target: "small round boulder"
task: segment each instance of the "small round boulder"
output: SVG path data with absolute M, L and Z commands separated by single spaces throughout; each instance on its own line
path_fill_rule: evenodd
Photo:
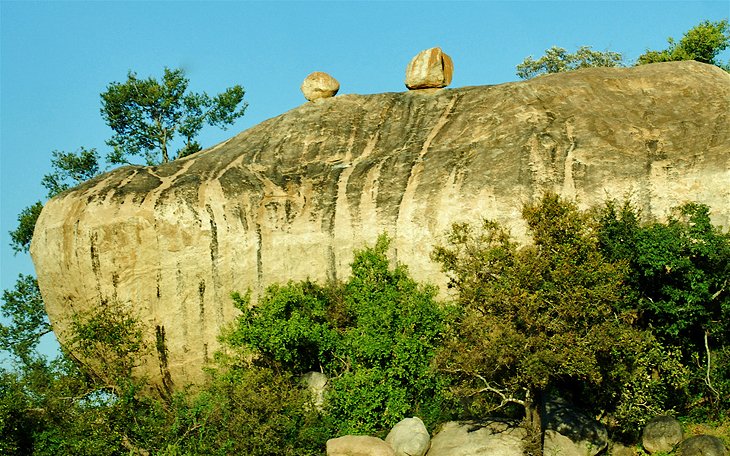
M 320 99 L 334 97 L 340 88 L 339 82 L 334 78 L 328 74 L 323 72 L 313 72 L 305 78 L 301 86 L 301 89 L 306 99 L 310 101 L 314 101 Z
M 647 453 L 651 454 L 659 452 L 669 452 L 683 439 L 683 432 L 680 422 L 671 416 L 657 416 L 648 422 L 643 430 L 642 437 L 642 445 Z
M 677 449 L 677 454 L 680 456 L 728 456 L 728 451 L 721 439 L 717 437 L 709 435 L 699 435 L 688 438 L 680 443 Z

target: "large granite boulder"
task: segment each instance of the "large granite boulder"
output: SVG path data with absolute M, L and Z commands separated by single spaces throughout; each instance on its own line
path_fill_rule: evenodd
M 604 451 L 609 444 L 607 428 L 601 423 L 579 410 L 565 399 L 554 394 L 546 399 L 544 423 L 545 427 L 544 444 L 544 456 L 594 456 Z
M 339 82 L 334 78 L 328 74 L 323 72 L 313 72 L 306 77 L 300 88 L 305 97 L 309 101 L 314 101 L 334 97 L 339 90 L 340 86 Z
M 484 423 L 460 422 L 448 422 L 443 424 L 438 432 L 433 436 L 427 456 L 522 456 L 525 452 L 525 440 L 528 432 L 523 428 L 507 423 L 495 421 Z
M 392 257 L 408 265 L 415 279 L 443 285 L 446 279 L 429 255 L 453 222 L 478 221 L 485 217 L 507 224 L 517 239 L 525 240 L 526 227 L 519 217 L 522 205 L 551 189 L 585 207 L 611 197 L 631 196 L 646 216 L 662 218 L 670 207 L 691 199 L 711 205 L 714 222 L 730 226 L 730 75 L 716 67 L 695 62 L 674 62 L 620 69 L 598 68 L 545 76 L 522 82 L 442 90 L 423 97 L 415 91 L 369 95 L 343 95 L 306 104 L 258 125 L 214 147 L 158 167 L 126 166 L 112 171 L 50 199 L 38 219 L 31 250 L 47 312 L 61 344 L 67 344 L 73 315 L 111 304 L 122 306 L 140 319 L 150 351 L 135 371 L 172 390 L 205 379 L 202 368 L 219 347 L 218 332 L 237 315 L 229 293 L 251 289 L 254 300 L 268 284 L 309 278 L 313 280 L 338 279 L 347 276 L 353 250 L 373 241 L 384 231 L 392 236 Z

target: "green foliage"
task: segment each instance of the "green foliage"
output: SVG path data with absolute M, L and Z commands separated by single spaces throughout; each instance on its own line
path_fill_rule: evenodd
M 628 271 L 624 263 L 608 261 L 598 249 L 598 238 L 587 214 L 553 194 L 547 194 L 538 203 L 524 206 L 523 215 L 534 243 L 520 249 L 510 242 L 505 230 L 493 222 L 487 220 L 479 231 L 467 225 L 455 225 L 447 238 L 447 245 L 436 248 L 433 257 L 450 277 L 464 310 L 453 336 L 449 338 L 439 357 L 440 368 L 456 378 L 455 394 L 467 401 L 474 412 L 479 413 L 518 404 L 528 409 L 537 406 L 543 393 L 556 389 L 582 395 L 599 412 L 614 412 L 622 407 L 638 412 L 629 401 L 635 398 L 620 395 L 625 384 L 641 384 L 642 374 L 652 369 L 662 373 L 671 367 L 678 368 L 676 363 L 659 366 L 660 358 L 640 358 L 642 354 L 662 349 L 651 335 L 632 326 L 633 316 L 627 309 L 632 295 L 625 284 Z M 682 386 L 662 377 L 662 391 Z M 659 394 L 653 394 L 652 399 L 658 407 L 665 406 Z M 652 388 L 644 387 L 639 394 L 650 395 Z
M 260 361 L 269 365 L 279 365 L 297 375 L 312 370 L 322 371 L 331 377 L 326 409 L 336 426 L 336 433 L 375 433 L 384 430 L 409 414 L 420 412 L 427 420 L 439 413 L 441 381 L 429 367 L 445 326 L 446 311 L 434 301 L 435 289 L 420 286 L 408 276 L 406 268 L 400 265 L 391 270 L 386 254 L 389 240 L 381 236 L 375 247 L 356 252 L 350 280 L 340 285 L 322 286 L 308 282 L 271 287 L 257 305 L 252 307 L 239 295 L 233 295 L 243 313 L 226 339 L 231 346 L 254 350 L 261 357 Z
M 626 202 L 621 206 L 614 202 L 609 202 L 599 215 L 601 248 L 612 259 L 628 262 L 631 272 L 627 280 L 636 294 L 632 306 L 636 314 L 637 324 L 652 331 L 663 344 L 674 347 L 682 354 L 680 358 L 685 365 L 694 366 L 692 391 L 713 405 L 714 412 L 730 408 L 727 394 L 721 395 L 712 384 L 712 375 L 708 381 L 707 364 L 710 359 L 710 374 L 715 373 L 716 382 L 727 392 L 727 374 L 713 358 L 721 358 L 730 345 L 730 236 L 711 224 L 708 206 L 689 202 L 675 209 L 666 223 L 640 223 L 640 214 Z
M 41 183 L 47 191 L 47 196 L 51 198 L 71 187 L 91 178 L 99 174 L 98 154 L 95 149 L 88 150 L 82 147 L 76 152 L 53 151 L 51 160 L 52 172 L 42 178 Z M 18 227 L 10 232 L 11 238 L 11 245 L 16 254 L 22 252 L 28 252 L 37 220 L 44 205 L 39 201 L 22 210 L 18 217 Z
M 293 456 L 321 454 L 325 441 L 316 431 L 319 421 L 318 413 L 307 407 L 308 397 L 292 376 L 263 367 L 244 366 L 223 369 L 214 375 L 211 384 L 205 391 L 192 395 L 178 394 L 173 399 L 164 438 L 154 445 L 160 455 L 216 455 L 243 454 L 255 456 L 278 455 L 289 455 Z
M 127 382 L 132 379 L 132 371 L 142 357 L 149 349 L 144 342 L 143 330 L 138 319 L 118 303 L 112 303 L 102 302 L 100 306 L 91 312 L 76 314 L 72 326 L 72 336 L 70 340 L 71 350 L 84 358 L 84 369 L 96 379 L 104 383 L 106 387 L 118 392 L 128 386 Z
M 36 222 L 43 208 L 43 203 L 39 201 L 22 210 L 17 219 L 18 221 L 18 227 L 9 233 L 11 238 L 11 242 L 10 244 L 16 254 L 22 252 L 27 253 L 30 247 Z
M 76 152 L 53 151 L 52 154 L 51 164 L 53 169 L 52 173 L 44 175 L 41 182 L 44 187 L 48 190 L 48 197 L 51 198 L 73 186 L 77 185 L 98 175 L 100 171 L 99 164 L 99 156 L 95 149 L 86 149 L 82 147 Z
M 623 66 L 623 58 L 621 54 L 611 51 L 595 51 L 589 46 L 582 46 L 574 53 L 568 53 L 565 49 L 555 46 L 545 51 L 545 55 L 536 60 L 529 56 L 521 63 L 517 65 L 517 76 L 523 79 L 528 79 L 538 75 L 570 71 L 583 68 L 596 67 L 612 67 Z
M 123 83 L 113 82 L 102 95 L 102 117 L 116 134 L 106 143 L 114 149 L 106 158 L 113 164 L 126 163 L 129 156 L 143 156 L 150 165 L 169 161 L 169 145 L 179 135 L 184 141 L 184 145 L 178 152 L 178 158 L 199 151 L 201 146 L 194 139 L 205 124 L 225 128 L 244 114 L 246 104 L 243 100 L 244 92 L 242 86 L 236 85 L 213 97 L 204 93 L 187 93 L 188 81 L 182 69 L 165 68 L 162 80 L 158 81 L 154 78 L 141 79 L 133 72 L 128 73 L 127 81 Z
M 40 361 L 40 356 L 36 351 L 40 338 L 52 330 L 46 314 L 36 279 L 32 276 L 20 274 L 13 290 L 4 290 L 2 297 L 3 302 L 0 311 L 3 317 L 9 320 L 9 324 L 0 324 L 0 350 L 7 351 L 25 366 L 30 366 L 36 364 Z
M 716 65 L 728 70 L 728 63 L 719 62 L 716 58 L 720 52 L 728 48 L 730 44 L 730 26 L 727 19 L 718 22 L 705 21 L 692 28 L 677 42 L 672 37 L 668 38 L 669 48 L 660 51 L 648 50 L 638 58 L 637 65 L 672 61 L 695 60 L 701 62 Z

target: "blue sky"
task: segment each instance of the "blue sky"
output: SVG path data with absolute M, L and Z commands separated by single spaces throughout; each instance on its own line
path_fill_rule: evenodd
M 620 52 L 630 62 L 647 49 L 665 49 L 667 36 L 678 37 L 703 20 L 719 21 L 730 16 L 730 1 L 630 1 L 380 2 L 175 2 L 116 2 L 0 1 L 0 286 L 11 289 L 18 274 L 34 272 L 28 255 L 13 255 L 8 232 L 16 227 L 18 212 L 46 195 L 39 181 L 49 170 L 52 150 L 72 151 L 82 146 L 105 153 L 111 132 L 99 115 L 100 95 L 111 81 L 124 81 L 129 69 L 144 77 L 161 75 L 164 67 L 185 68 L 192 90 L 215 94 L 236 83 L 244 86 L 249 107 L 244 117 L 226 131 L 207 130 L 199 138 L 206 148 L 305 102 L 298 86 L 311 71 L 327 71 L 341 82 L 340 93 L 372 93 L 402 91 L 405 66 L 418 51 L 438 45 L 453 58 L 455 69 L 451 87 L 494 84 L 517 80 L 514 67 L 529 55 L 538 56 L 555 44 L 571 51 L 582 45 Z M 723 60 L 729 60 L 730 52 L 724 51 Z

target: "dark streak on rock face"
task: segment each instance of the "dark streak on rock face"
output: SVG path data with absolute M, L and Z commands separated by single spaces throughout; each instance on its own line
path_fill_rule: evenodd
M 165 339 L 165 326 L 156 325 L 155 330 L 155 344 L 159 365 L 161 381 L 164 389 L 162 396 L 170 398 L 173 392 L 173 382 L 168 365 L 168 352 Z

